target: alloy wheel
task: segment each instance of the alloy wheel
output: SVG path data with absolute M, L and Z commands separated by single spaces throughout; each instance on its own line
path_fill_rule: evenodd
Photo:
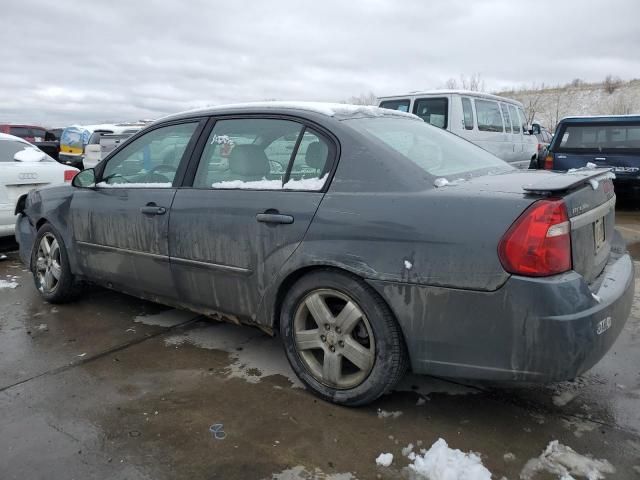
M 318 381 L 328 386 L 339 389 L 353 388 L 365 380 L 373 368 L 375 357 L 375 343 L 372 328 L 366 316 L 356 302 L 343 293 L 333 289 L 318 289 L 307 294 L 299 304 L 294 317 L 294 337 L 297 351 L 308 372 Z
M 62 274 L 61 263 L 61 252 L 59 244 L 54 235 L 50 233 L 46 233 L 41 239 L 38 248 L 35 268 L 38 285 L 41 291 L 49 293 L 54 292 L 58 286 Z

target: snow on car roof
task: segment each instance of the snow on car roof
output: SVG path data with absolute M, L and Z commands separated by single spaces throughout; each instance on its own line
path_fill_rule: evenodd
M 206 114 L 215 114 L 223 111 L 262 110 L 266 111 L 271 110 L 299 110 L 329 116 L 329 117 L 362 115 L 369 116 L 396 116 L 418 120 L 422 120 L 414 114 L 372 106 L 335 103 L 294 101 L 268 101 L 266 102 L 253 102 L 230 104 L 195 109 L 182 112 L 164 117 L 158 120 L 165 120 L 169 118 L 191 114 L 201 113 Z

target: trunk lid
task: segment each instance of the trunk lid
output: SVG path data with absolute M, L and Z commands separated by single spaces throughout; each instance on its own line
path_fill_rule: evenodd
M 8 162 L 3 165 L 3 173 L 0 182 L 0 203 L 14 205 L 19 197 L 33 189 L 53 183 L 64 183 L 64 168 L 55 162 Z
M 540 170 L 518 171 L 479 177 L 453 185 L 480 195 L 484 192 L 521 194 L 532 202 L 542 198 L 559 198 L 564 201 L 571 225 L 571 245 L 573 270 L 582 275 L 589 284 L 600 275 L 609 259 L 615 224 L 615 195 L 612 181 L 613 175 L 607 167 L 594 169 L 583 169 L 571 172 L 557 172 Z

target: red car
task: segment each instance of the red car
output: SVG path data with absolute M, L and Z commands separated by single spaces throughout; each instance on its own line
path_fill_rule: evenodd
M 28 141 L 29 142 L 41 142 L 49 139 L 47 133 L 47 129 L 38 126 L 15 124 L 0 124 L 0 133 L 4 133 L 16 136 Z

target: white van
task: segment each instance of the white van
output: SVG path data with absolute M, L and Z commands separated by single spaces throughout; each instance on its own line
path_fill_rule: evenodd
M 378 97 L 379 107 L 413 113 L 432 125 L 445 129 L 474 143 L 516 167 L 525 169 L 536 165 L 537 147 L 537 139 L 531 132 L 527 123 L 522 104 L 514 100 L 489 94 L 472 91 L 454 90 L 436 90 L 424 92 L 415 92 L 405 95 Z

